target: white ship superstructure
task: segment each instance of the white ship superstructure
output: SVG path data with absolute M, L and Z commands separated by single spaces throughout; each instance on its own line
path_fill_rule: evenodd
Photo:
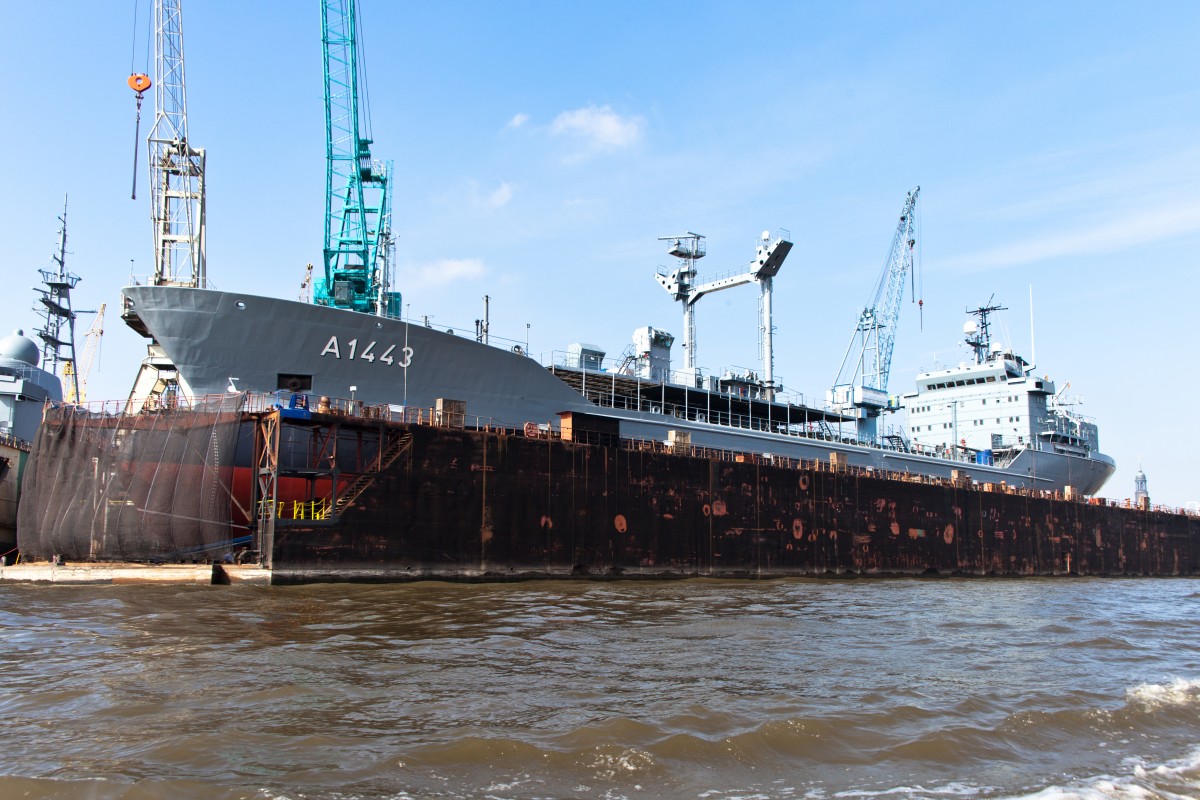
M 999 343 L 992 343 L 988 316 L 1002 308 L 989 304 L 969 312 L 979 319 L 965 325 L 966 341 L 974 353 L 974 361 L 951 368 L 923 372 L 917 376 L 916 391 L 903 397 L 908 414 L 908 434 L 917 452 L 951 453 L 973 459 L 980 464 L 1008 465 L 1025 450 L 1107 461 L 1111 460 L 1100 454 L 1097 424 L 1073 412 L 1059 401 L 1061 393 L 1053 380 L 1034 374 L 1034 366 Z

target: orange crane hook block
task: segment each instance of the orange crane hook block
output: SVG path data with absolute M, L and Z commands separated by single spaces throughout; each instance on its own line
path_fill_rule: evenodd
M 131 89 L 140 95 L 152 87 L 152 82 L 148 75 L 135 73 L 130 75 L 127 82 Z

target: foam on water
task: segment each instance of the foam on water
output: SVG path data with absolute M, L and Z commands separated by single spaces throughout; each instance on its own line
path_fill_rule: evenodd
M 1200 705 L 1200 680 L 1189 680 L 1177 678 L 1169 684 L 1142 684 L 1126 691 L 1126 698 L 1130 703 L 1139 704 L 1150 710 L 1171 706 Z
M 1085 782 L 1067 786 L 1053 786 L 1030 794 L 1015 796 L 1009 800 L 1193 800 L 1200 795 L 1200 748 L 1187 757 L 1155 766 L 1149 766 L 1139 763 L 1133 763 L 1129 774 L 1120 777 L 1100 776 Z

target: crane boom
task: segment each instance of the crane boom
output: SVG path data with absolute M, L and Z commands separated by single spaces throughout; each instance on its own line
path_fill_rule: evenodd
M 155 120 L 147 140 L 155 258 L 153 284 L 202 288 L 206 286 L 205 223 L 205 150 L 191 146 L 188 139 L 181 0 L 155 0 Z
M 863 308 L 834 386 L 852 384 L 886 392 L 905 279 L 912 267 L 917 238 L 915 208 L 920 190 L 919 186 L 908 193 L 870 305 Z
M 916 207 L 920 190 L 919 185 L 907 194 L 879 279 L 869 305 L 862 309 L 829 398 L 833 405 L 844 412 L 856 412 L 860 419 L 860 434 L 875 438 L 874 420 L 887 405 L 887 388 L 905 280 L 912 270 L 918 237 Z
M 391 291 L 391 199 L 389 188 L 392 164 L 373 160 L 369 147 L 373 142 L 365 128 L 365 115 L 361 113 L 366 93 L 360 89 L 358 49 L 361 45 L 355 0 L 322 0 L 322 33 L 324 59 L 327 172 L 324 237 L 324 276 L 315 283 L 314 303 L 391 316 L 399 316 L 400 294 Z

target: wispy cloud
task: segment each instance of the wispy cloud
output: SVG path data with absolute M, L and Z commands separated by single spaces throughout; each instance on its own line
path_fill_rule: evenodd
M 519 112 L 512 117 L 505 126 L 505 129 L 513 129 L 522 127 L 530 119 L 530 115 L 522 112 Z
M 476 279 L 486 274 L 487 269 L 482 259 L 472 258 L 468 259 L 441 259 L 430 263 L 405 265 L 401 269 L 403 283 L 407 286 L 417 288 L 436 288 L 458 282 Z
M 498 209 L 508 204 L 514 195 L 514 188 L 507 182 L 502 182 L 495 188 L 491 190 L 483 189 L 478 181 L 468 180 L 465 186 L 466 201 L 474 206 L 486 209 Z M 461 194 L 458 198 L 454 198 L 456 202 L 461 198 Z
M 1108 253 L 1200 231 L 1200 202 L 1189 205 L 1172 205 L 1092 223 L 1067 232 L 1034 237 L 997 247 L 953 257 L 941 263 L 938 267 L 977 271 L 1028 264 L 1050 259 Z
M 513 195 L 513 191 L 511 186 L 506 182 L 504 182 L 484 199 L 484 204 L 492 208 L 498 208 L 504 206 L 510 201 Z
M 571 139 L 583 144 L 589 153 L 610 152 L 631 146 L 640 139 L 645 121 L 637 116 L 624 117 L 607 106 L 588 106 L 583 108 L 562 112 L 554 120 L 550 128 L 551 135 Z
M 1126 154 L 1131 150 L 1157 150 L 1138 141 L 1121 143 L 1124 147 L 1109 144 L 1087 150 L 1046 152 L 1005 167 L 986 187 L 977 182 L 956 192 L 960 207 L 976 210 L 968 217 L 973 223 L 984 217 L 993 228 L 1026 233 L 996 246 L 965 252 L 939 261 L 935 268 L 974 272 L 1073 257 L 1113 253 L 1200 232 L 1200 147 L 1185 147 L 1149 159 L 1133 160 Z

